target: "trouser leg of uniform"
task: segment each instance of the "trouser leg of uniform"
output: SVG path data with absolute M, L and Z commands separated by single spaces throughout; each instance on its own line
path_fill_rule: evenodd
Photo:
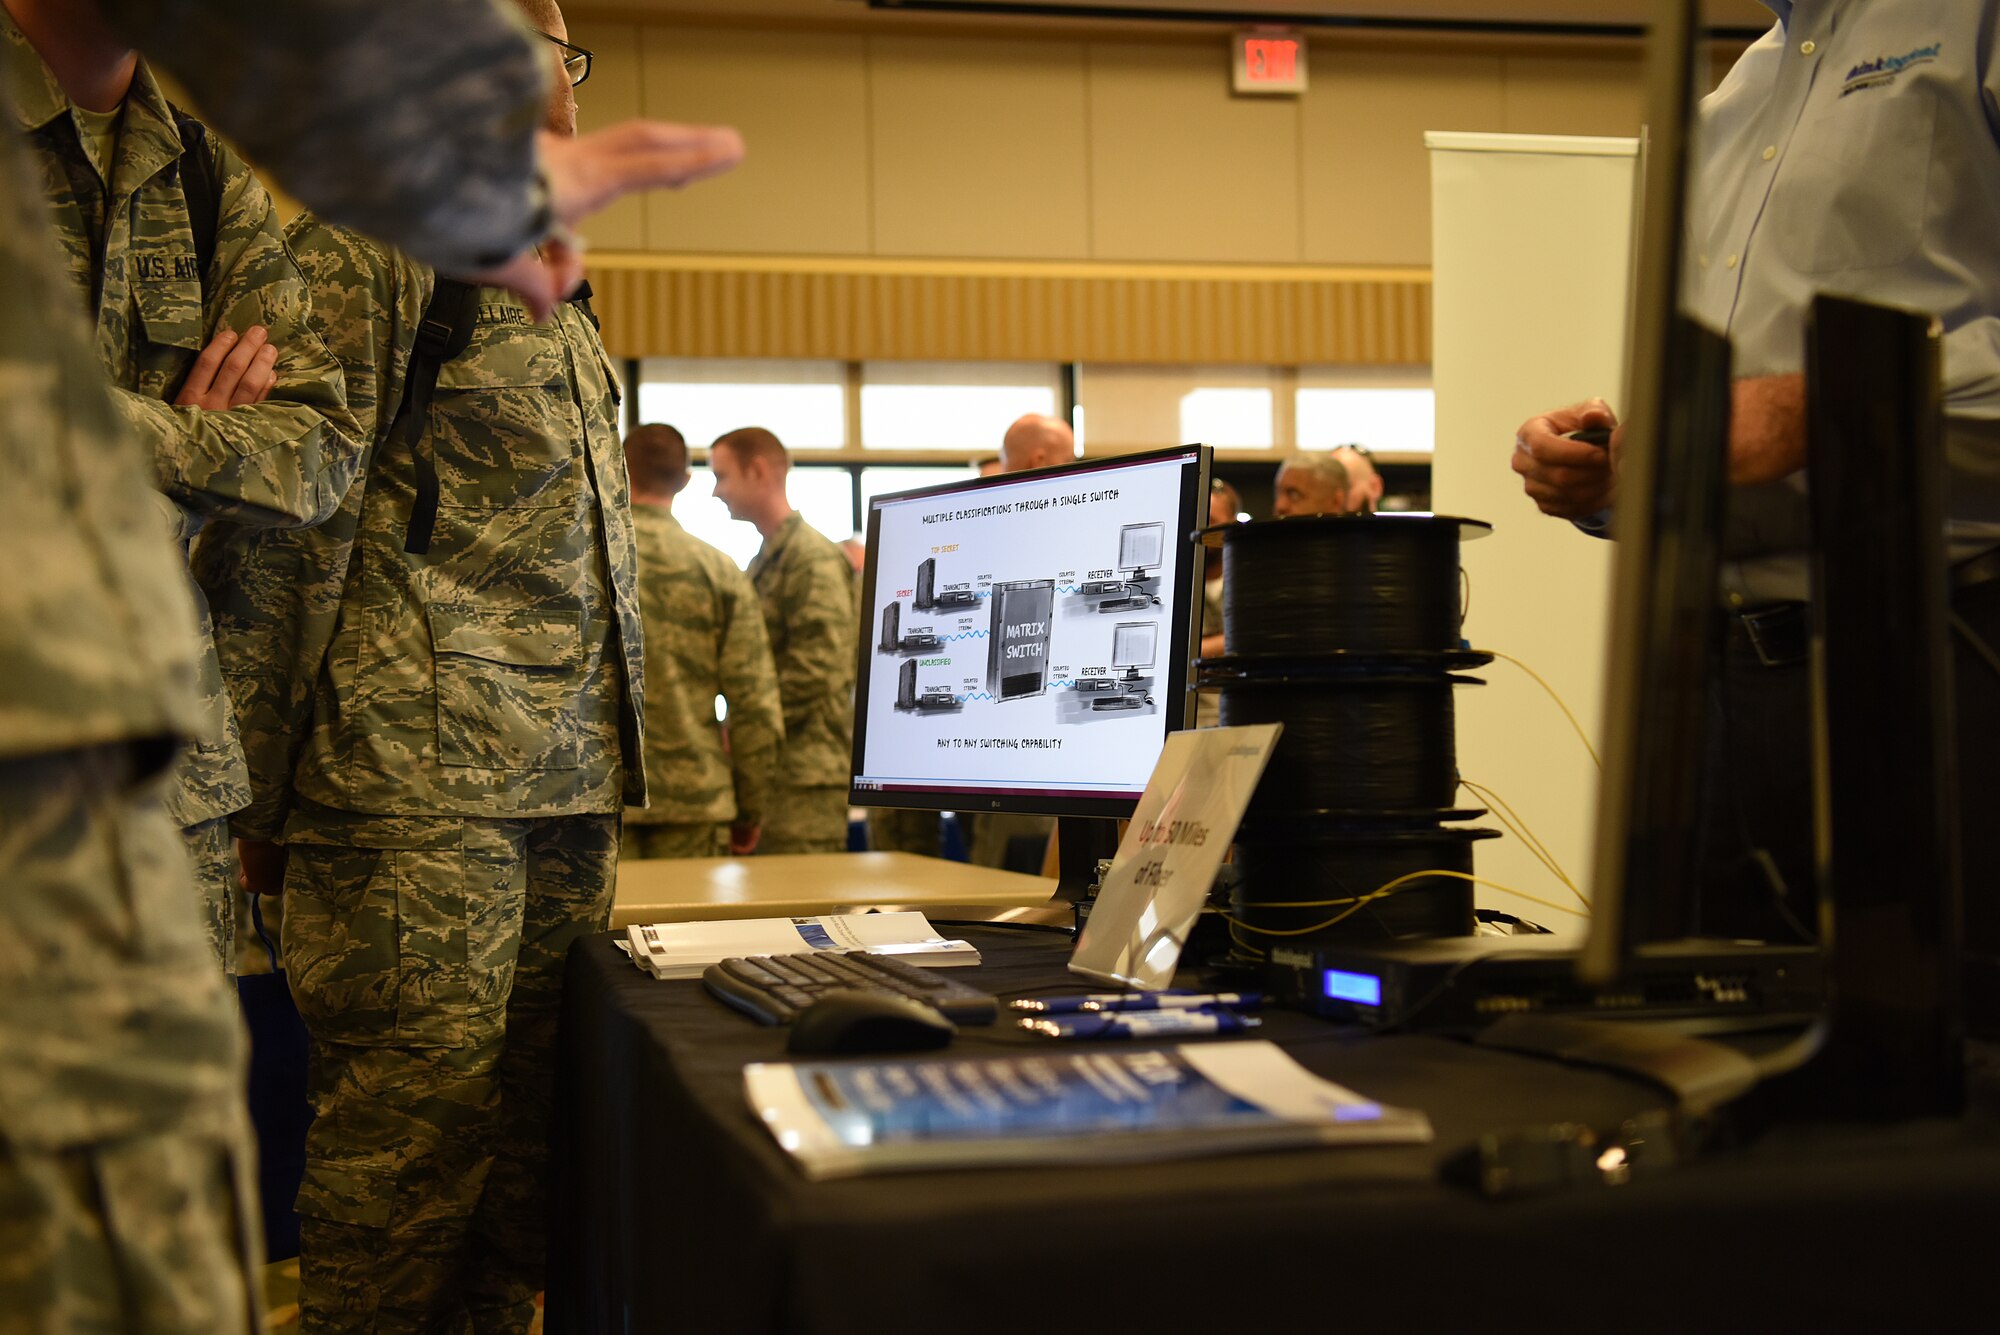
M 713 857 L 728 854 L 727 838 L 723 827 L 713 822 L 685 823 L 670 823 L 656 824 L 625 824 L 619 853 L 622 857 L 640 859 Z
M 513 988 L 507 1005 L 505 1049 L 499 1066 L 500 1108 L 491 1143 L 495 1156 L 475 1218 L 470 1285 L 473 1328 L 480 1335 L 516 1335 L 529 1329 L 535 1294 L 544 1287 L 547 1244 L 546 1170 L 556 1035 L 564 964 L 571 943 L 583 934 L 606 930 L 610 921 L 619 838 L 617 815 L 581 815 L 537 821 L 527 841 L 526 903 Z
M 152 783 L 133 786 L 134 761 L 124 747 L 0 762 L 0 810 L 8 814 L 0 843 L 0 1056 L 0 1330 L 52 1335 L 116 1332 L 138 1335 L 248 1335 L 262 1327 L 253 1277 L 260 1264 L 255 1188 L 243 1094 L 240 1032 L 232 1000 L 210 960 L 189 880 L 188 859 Z
M 940 856 L 941 841 L 940 814 L 935 811 L 922 810 L 876 809 L 870 811 L 868 819 L 871 849 L 875 851 L 898 851 L 933 857 Z
M 757 852 L 770 854 L 836 852 L 845 851 L 847 835 L 847 788 L 840 786 L 784 786 L 777 789 L 768 802 Z
M 289 828 L 284 959 L 300 1012 L 314 1038 L 310 1081 L 317 1118 L 309 1134 L 301 1193 L 301 1332 L 455 1332 L 465 1319 L 469 1232 L 493 1159 L 506 1005 L 520 943 L 527 876 L 527 821 L 360 817 L 316 808 L 295 814 Z
M 225 816 L 181 828 L 181 835 L 187 851 L 194 886 L 201 906 L 210 947 L 224 973 L 234 974 L 236 922 L 235 915 L 236 887 L 234 850 Z

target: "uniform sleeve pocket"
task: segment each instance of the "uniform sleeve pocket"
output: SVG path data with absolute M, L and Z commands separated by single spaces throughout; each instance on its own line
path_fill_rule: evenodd
M 436 669 L 439 761 L 444 765 L 503 770 L 573 769 L 579 765 L 579 735 L 574 711 L 570 708 L 583 660 L 581 610 L 566 608 L 495 610 L 433 605 L 429 613 Z

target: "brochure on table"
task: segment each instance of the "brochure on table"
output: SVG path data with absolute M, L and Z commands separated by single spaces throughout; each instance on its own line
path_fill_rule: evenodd
M 969 942 L 942 937 L 920 911 L 893 912 L 632 925 L 627 930 L 627 950 L 637 965 L 659 979 L 698 978 L 708 966 L 728 958 L 830 951 L 862 951 L 897 955 L 918 966 L 941 967 L 978 965 L 982 956 Z
M 749 1105 L 803 1172 L 814 1180 L 883 1171 L 1030 1163 L 1141 1161 L 1312 1145 L 1428 1142 L 1433 1132 L 1423 1113 L 1387 1107 L 1307 1072 L 1273 1044 L 1262 1041 L 1192 1045 L 1158 1050 L 1041 1055 L 980 1060 L 911 1058 L 856 1062 L 754 1064 L 744 1070 Z
M 1278 738 L 1281 724 L 1205 729 L 1171 735 L 1093 904 L 1069 968 L 1089 978 L 1146 989 L 1169 987 L 1182 950 Z

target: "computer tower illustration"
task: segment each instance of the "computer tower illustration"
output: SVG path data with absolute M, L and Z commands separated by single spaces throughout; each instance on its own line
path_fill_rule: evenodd
M 913 603 L 916 610 L 927 611 L 932 609 L 934 602 L 936 567 L 936 558 L 927 558 L 918 565 Z
M 916 708 L 917 703 L 916 686 L 918 666 L 913 658 L 904 662 L 899 669 L 896 708 L 908 710 Z
M 901 646 L 900 623 L 900 602 L 891 602 L 883 609 L 880 650 L 886 653 L 896 652 Z
M 1000 582 L 993 586 L 987 690 L 996 700 L 1002 701 L 1043 694 L 1048 684 L 1050 626 L 1054 602 L 1054 580 Z

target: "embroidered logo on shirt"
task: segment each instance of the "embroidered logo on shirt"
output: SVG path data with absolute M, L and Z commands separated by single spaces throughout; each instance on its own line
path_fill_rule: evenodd
M 1882 87 L 1894 82 L 1904 71 L 1912 67 L 1935 62 L 1940 57 L 1942 42 L 1915 49 L 1902 56 L 1882 57 L 1855 65 L 1847 75 L 1840 96 L 1844 97 L 1857 92 Z
M 138 281 L 152 283 L 197 280 L 200 276 L 196 258 L 190 254 L 165 255 L 148 254 L 135 256 L 132 263 L 134 278 Z

